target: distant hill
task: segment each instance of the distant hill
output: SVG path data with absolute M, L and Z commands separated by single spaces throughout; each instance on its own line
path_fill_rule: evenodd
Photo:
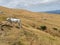
M 47 11 L 47 13 L 59 14 L 60 14 L 60 10 L 55 10 L 51 11 Z

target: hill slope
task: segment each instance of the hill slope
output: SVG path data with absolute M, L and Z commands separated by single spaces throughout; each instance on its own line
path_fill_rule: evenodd
M 40 13 L 32 12 L 24 10 L 12 9 L 7 8 L 3 7 L 0 7 L 0 12 L 1 10 L 0 15 L 0 24 L 1 22 L 0 27 L 0 45 L 60 45 L 60 23 L 59 18 L 60 20 L 60 15 L 52 14 Z M 22 26 L 20 30 L 17 26 L 19 25 L 15 24 L 13 25 L 9 23 L 6 24 L 5 21 L 6 23 L 6 18 L 9 17 L 13 17 L 21 19 Z M 39 30 L 40 26 L 42 26 L 43 25 L 47 26 L 47 29 L 44 31 L 43 32 L 40 28 Z M 57 28 L 57 30 L 52 29 L 54 28 Z

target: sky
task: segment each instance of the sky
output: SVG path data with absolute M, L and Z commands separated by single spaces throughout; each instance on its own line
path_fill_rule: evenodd
M 36 12 L 40 12 L 49 11 L 56 10 L 60 10 L 60 0 L 0 0 L 0 6 L 4 6 L 10 8 L 15 8 L 24 9 Z

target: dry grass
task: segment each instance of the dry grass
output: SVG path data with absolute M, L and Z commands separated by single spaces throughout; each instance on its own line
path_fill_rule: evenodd
M 0 18 L 0 22 L 4 22 L 5 21 L 7 17 L 13 17 L 20 18 L 22 22 L 22 28 L 20 29 L 16 28 L 16 25 L 12 27 L 11 26 L 11 30 L 10 27 L 9 26 L 11 25 L 9 24 L 8 28 L 5 24 L 5 27 L 2 28 L 4 29 L 3 32 L 0 28 L 0 45 L 60 45 L 60 23 L 59 18 L 60 20 L 60 15 L 54 14 L 50 14 L 42 13 L 32 12 L 24 10 L 12 9 L 7 8 L 3 7 L 0 7 L 0 11 L 3 11 L 4 13 L 5 14 L 0 14 L 1 15 Z M 47 30 L 43 31 L 42 31 L 36 28 L 38 28 L 43 25 L 47 26 Z M 57 30 L 55 30 L 52 28 L 57 28 Z

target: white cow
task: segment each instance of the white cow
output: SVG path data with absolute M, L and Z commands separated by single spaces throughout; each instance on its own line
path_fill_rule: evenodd
M 14 23 L 12 22 L 17 23 L 18 23 L 18 24 L 21 29 L 21 20 L 16 18 L 7 18 L 7 21 L 11 23 Z

